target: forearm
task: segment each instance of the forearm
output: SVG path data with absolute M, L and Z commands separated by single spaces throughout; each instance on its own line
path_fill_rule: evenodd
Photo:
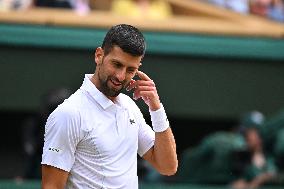
M 174 137 L 171 128 L 169 127 L 168 129 L 163 132 L 156 132 L 155 135 L 155 141 L 154 145 L 153 154 L 154 161 L 156 164 L 158 170 L 161 174 L 168 175 L 172 175 L 176 173 L 178 164 L 176 150 L 176 145 Z
M 177 168 L 178 164 L 176 152 L 176 146 L 174 138 L 172 131 L 169 126 L 169 122 L 166 115 L 163 105 L 160 103 L 159 96 L 157 92 L 155 84 L 144 72 L 138 71 L 137 74 L 141 79 L 136 81 L 133 80 L 130 84 L 127 89 L 130 90 L 134 88 L 134 99 L 142 98 L 149 107 L 153 129 L 155 132 L 155 139 L 154 146 L 143 155 L 143 158 L 150 162 L 161 174 L 168 175 L 172 175 L 176 173 Z
M 162 174 L 168 175 L 172 175 L 176 172 L 178 163 L 177 158 L 176 149 L 176 145 L 175 141 L 174 136 L 170 127 L 169 128 L 169 123 L 164 109 L 162 105 L 159 110 L 155 111 L 150 111 L 151 115 L 151 119 L 154 131 L 155 131 L 155 141 L 153 149 L 153 161 L 154 161 L 158 171 Z
M 69 173 L 60 169 L 47 165 L 42 165 L 42 187 L 40 188 L 45 189 L 64 189 L 68 176 Z

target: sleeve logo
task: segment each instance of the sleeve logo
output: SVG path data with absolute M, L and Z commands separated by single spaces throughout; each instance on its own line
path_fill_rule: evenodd
M 49 151 L 56 153 L 61 153 L 61 150 L 57 148 L 55 148 L 49 147 L 48 150 Z

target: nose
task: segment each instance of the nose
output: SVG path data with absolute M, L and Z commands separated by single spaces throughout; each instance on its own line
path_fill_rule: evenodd
M 117 69 L 116 76 L 116 77 L 119 81 L 120 82 L 124 81 L 126 77 L 126 69 L 119 69 L 118 71 Z

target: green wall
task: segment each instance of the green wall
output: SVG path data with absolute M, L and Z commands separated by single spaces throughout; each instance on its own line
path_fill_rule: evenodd
M 240 113 L 254 109 L 260 110 L 266 114 L 271 114 L 284 107 L 284 39 L 229 37 L 174 33 L 150 32 L 144 31 L 148 43 L 146 56 L 141 69 L 151 76 L 157 84 L 160 96 L 167 109 L 169 115 L 182 118 L 195 117 L 212 118 L 216 117 L 223 118 L 237 118 Z M 100 45 L 106 30 L 93 28 L 72 28 L 49 26 L 0 24 L 0 110 L 15 110 L 32 111 L 37 109 L 40 102 L 40 96 L 49 89 L 62 86 L 67 86 L 75 90 L 81 85 L 84 74 L 94 72 L 95 66 L 92 56 L 93 50 Z M 142 105 L 143 112 L 148 110 Z

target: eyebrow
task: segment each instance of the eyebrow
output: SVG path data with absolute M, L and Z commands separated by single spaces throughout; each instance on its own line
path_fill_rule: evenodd
M 124 63 L 119 60 L 114 58 L 110 60 L 113 62 L 115 62 L 119 63 L 123 65 L 123 64 Z M 141 61 L 138 67 L 135 67 L 131 66 L 127 68 L 136 69 L 137 69 L 137 71 L 142 64 Z

